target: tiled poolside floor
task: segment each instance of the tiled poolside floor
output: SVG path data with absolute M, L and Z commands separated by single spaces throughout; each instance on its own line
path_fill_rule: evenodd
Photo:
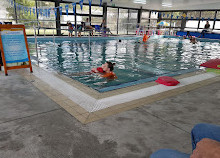
M 34 87 L 31 80 L 28 81 L 15 72 L 10 71 L 9 76 L 5 77 L 1 72 L 0 74 L 0 152 L 1 158 L 45 158 L 117 158 L 121 157 L 132 158 L 146 158 L 154 151 L 161 148 L 168 148 L 177 149 L 181 151 L 190 153 L 191 149 L 190 140 L 190 130 L 194 124 L 202 122 L 212 123 L 220 125 L 220 82 L 216 82 L 206 86 L 172 97 L 149 104 L 148 105 L 136 108 L 84 125 L 73 117 L 56 103 L 38 89 Z
M 181 75 L 175 77 L 181 82 L 177 86 L 167 87 L 169 86 L 160 85 L 155 82 L 151 82 L 140 84 L 133 86 L 102 93 L 100 93 L 86 86 L 81 83 L 61 74 L 54 72 L 49 72 L 42 69 L 34 65 L 34 71 L 32 74 L 24 69 L 16 71 L 20 74 L 51 99 L 58 104 L 69 113 L 77 119 L 82 123 L 85 124 L 122 112 L 138 107 L 172 96 L 186 92 L 209 84 L 218 81 L 220 81 L 220 77 L 218 75 L 211 73 L 206 73 L 203 71 L 197 71 Z

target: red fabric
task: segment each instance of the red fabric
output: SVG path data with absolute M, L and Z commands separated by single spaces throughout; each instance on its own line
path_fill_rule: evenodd
M 98 67 L 97 70 L 98 71 L 101 73 L 104 73 L 103 69 L 101 68 L 103 67 Z M 95 73 L 97 72 L 93 70 L 92 70 L 91 71 Z
M 102 68 L 103 67 L 98 67 L 97 70 L 102 73 L 104 72 Z
M 180 82 L 173 78 L 168 76 L 162 76 L 158 78 L 155 82 L 166 85 L 167 86 L 175 86 L 180 83 Z
M 201 66 L 209 68 L 220 69 L 220 59 L 212 59 L 200 65 Z M 219 64 L 219 68 L 218 66 Z

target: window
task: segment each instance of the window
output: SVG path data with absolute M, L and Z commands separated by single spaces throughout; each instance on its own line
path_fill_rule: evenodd
M 206 20 L 202 21 L 200 21 L 200 24 L 199 28 L 204 28 L 206 23 Z M 211 30 L 213 27 L 213 25 L 214 21 L 209 21 L 210 27 Z
M 101 25 L 103 18 L 101 17 L 91 17 L 91 25 Z
M 76 12 L 80 14 L 89 14 L 89 6 L 87 5 L 83 5 L 83 9 L 81 11 L 81 8 L 79 4 L 77 4 L 76 7 Z
M 150 28 L 156 28 L 157 26 L 158 12 L 151 12 L 150 19 Z M 145 27 L 146 29 L 149 27 Z
M 198 26 L 198 22 L 200 21 L 196 20 L 187 20 L 186 23 L 186 27 L 193 28 L 197 28 Z
M 27 11 L 22 11 L 20 7 L 20 9 L 18 8 L 16 8 L 17 14 L 17 18 L 21 20 L 22 21 L 19 21 L 21 24 L 23 19 L 25 20 L 25 19 L 33 21 L 36 21 L 36 12 L 34 15 L 33 10 L 31 10 L 31 14 L 30 16 L 30 11 L 29 9 L 27 14 Z M 18 1 L 19 4 L 27 7 L 34 8 L 35 10 L 35 0 L 32 0 L 28 1 L 23 1 L 23 3 L 19 3 Z M 27 22 L 28 21 L 23 21 L 23 22 Z
M 181 19 L 181 17 L 183 13 L 184 12 L 174 12 L 169 16 L 173 15 L 173 18 L 171 19 Z
M 158 12 L 151 12 L 150 18 L 153 19 L 158 19 Z
M 161 18 L 164 19 L 171 19 L 172 12 L 161 12 Z
M 200 12 L 198 11 L 189 11 L 187 12 L 187 16 L 190 20 L 192 16 L 193 18 L 194 19 L 201 17 L 200 16 Z
M 150 23 L 149 18 L 149 12 L 147 11 L 143 11 L 142 14 L 140 23 L 142 24 L 140 25 L 146 27 L 149 26 L 149 21 Z
M 54 35 L 52 34 L 56 35 L 56 29 L 40 29 L 39 32 L 40 35 Z
M 157 20 L 150 20 L 150 27 L 156 27 L 157 25 Z
M 15 12 L 14 5 L 12 6 L 10 2 L 7 0 L 1 0 L 0 11 L 0 22 L 13 22 L 11 23 L 16 24 L 16 19 L 15 21 L 16 17 Z M 26 25 L 29 26 L 29 24 Z
M 119 25 L 118 32 L 120 34 L 127 34 L 128 20 L 128 9 L 119 9 L 119 23 L 118 27 Z
M 77 16 L 77 24 L 81 24 L 81 22 L 86 22 L 86 19 L 90 17 L 88 16 Z
M 138 10 L 131 10 L 130 8 L 129 12 L 128 27 L 128 34 L 135 34 L 135 32 L 137 24 L 137 20 Z
M 68 5 L 68 13 L 73 13 L 73 8 L 72 3 L 60 3 L 60 6 L 62 6 L 62 10 L 63 14 L 65 13 L 66 15 L 66 11 L 65 6 Z
M 110 27 L 111 32 L 115 34 L 117 34 L 117 23 L 118 13 L 118 9 L 116 8 L 112 8 L 108 7 L 107 12 L 107 25 L 109 29 Z
M 171 27 L 181 27 L 181 24 L 182 20 L 172 20 L 171 23 Z
M 220 29 L 220 21 L 216 21 L 215 24 L 215 29 Z
M 207 19 L 209 19 L 207 18 L 214 19 L 215 13 L 215 11 L 202 11 L 201 14 L 201 18 Z
M 54 10 L 52 9 L 50 12 L 50 17 L 47 17 L 45 16 L 46 12 L 44 9 L 45 9 L 54 8 L 55 7 L 55 3 L 53 2 L 49 2 L 37 1 L 37 7 L 40 9 L 42 9 L 42 13 L 39 13 L 38 15 L 38 19 L 40 27 L 39 34 L 42 35 L 53 35 L 51 34 L 56 33 L 56 29 L 52 29 L 52 28 L 56 28 L 56 20 L 55 22 L 56 18 L 54 12 Z
M 216 18 L 216 19 L 220 19 L 220 11 L 217 11 Z
M 65 24 L 66 26 L 67 22 L 71 22 L 73 25 L 75 22 L 75 16 L 73 15 L 67 15 L 69 16 L 65 15 L 62 15 L 60 19 L 60 23 L 63 24 Z
M 149 12 L 147 11 L 143 11 L 141 15 L 142 15 L 141 18 L 144 19 L 149 19 Z
M 96 15 L 103 15 L 103 7 L 95 6 L 91 6 L 91 14 Z
M 46 9 L 55 7 L 55 3 L 53 2 L 47 2 L 37 1 L 37 7 L 41 9 Z M 55 15 L 53 10 L 51 10 L 50 17 L 49 18 L 45 16 L 43 16 L 44 12 L 44 10 L 43 11 L 43 13 L 41 14 L 39 13 L 38 19 L 41 20 L 55 20 Z
M 147 19 L 141 19 L 141 25 L 143 25 L 148 26 L 149 24 L 149 20 Z
M 68 26 L 61 26 L 61 34 L 64 35 L 68 35 L 69 31 L 68 33 Z M 73 34 L 74 36 L 74 31 Z

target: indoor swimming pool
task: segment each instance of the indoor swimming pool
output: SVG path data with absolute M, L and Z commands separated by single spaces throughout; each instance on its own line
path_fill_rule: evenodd
M 90 41 L 90 43 L 86 40 L 69 40 L 66 38 L 58 40 L 54 43 L 53 40 L 43 41 L 38 38 L 39 55 L 40 67 L 49 71 L 56 71 L 82 83 L 87 86 L 100 92 L 104 92 L 112 90 L 126 87 L 155 80 L 160 76 L 164 75 L 169 76 L 181 75 L 182 74 L 198 70 L 200 64 L 210 59 L 220 57 L 220 43 L 216 40 L 206 40 L 200 41 L 196 44 L 192 44 L 188 39 L 183 39 L 176 37 L 166 36 L 153 36 L 145 43 L 138 43 L 138 38 L 116 38 L 112 40 L 109 40 L 101 38 L 97 38 Z M 111 80 L 105 79 L 94 73 L 88 74 L 83 72 L 90 72 L 91 68 L 98 67 L 107 61 L 110 61 L 116 63 L 114 71 L 119 79 Z M 28 47 L 33 48 L 35 44 L 30 41 Z M 36 54 L 32 52 L 34 56 Z

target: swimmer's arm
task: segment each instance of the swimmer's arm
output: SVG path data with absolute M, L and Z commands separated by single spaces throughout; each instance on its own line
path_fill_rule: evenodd
M 96 73 L 100 72 L 96 69 L 98 68 L 92 68 L 91 71 Z
M 77 76 L 90 75 L 93 73 L 91 72 L 77 72 L 79 73 L 75 73 L 67 74 L 67 76 Z

